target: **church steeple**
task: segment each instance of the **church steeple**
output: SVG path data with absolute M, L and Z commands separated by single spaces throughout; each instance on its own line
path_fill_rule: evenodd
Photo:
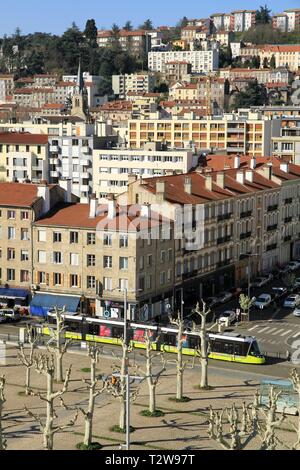
M 79 62 L 77 77 L 76 87 L 77 89 L 77 93 L 82 93 L 84 89 L 84 82 L 82 70 L 81 65 L 81 59 L 80 57 Z
M 81 64 L 81 58 L 79 61 L 78 72 L 77 76 L 76 85 L 74 89 L 74 93 L 72 99 L 72 108 L 71 115 L 74 116 L 79 117 L 83 119 L 87 119 L 89 113 L 88 108 L 88 95 L 86 87 L 84 82 Z

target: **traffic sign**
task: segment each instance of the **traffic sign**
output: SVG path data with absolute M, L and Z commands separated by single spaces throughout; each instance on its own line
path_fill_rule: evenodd
M 104 310 L 104 317 L 106 318 L 110 318 L 111 316 L 111 315 L 110 311 L 106 310 L 105 312 Z

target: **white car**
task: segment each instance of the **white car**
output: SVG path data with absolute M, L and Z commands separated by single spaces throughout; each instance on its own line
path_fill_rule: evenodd
M 300 317 L 300 307 L 298 307 L 294 309 L 293 314 L 294 316 L 299 317 Z
M 300 304 L 300 295 L 296 294 L 294 294 L 289 296 L 285 299 L 284 304 L 283 306 L 289 308 L 295 308 L 299 306 Z
M 227 323 L 228 321 L 228 325 L 229 325 L 236 321 L 237 317 L 236 312 L 234 311 L 224 311 L 219 318 L 219 323 Z
M 11 321 L 17 321 L 21 319 L 21 317 L 20 313 L 12 309 L 4 309 L 0 310 L 0 315 L 1 315 L 5 316 L 6 320 Z
M 254 306 L 261 309 L 261 310 L 265 308 L 271 304 L 272 303 L 272 299 L 270 294 L 261 294 L 259 297 L 258 296 L 254 302 Z

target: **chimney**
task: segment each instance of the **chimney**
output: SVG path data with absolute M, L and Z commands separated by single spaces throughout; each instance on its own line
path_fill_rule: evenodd
M 289 164 L 288 162 L 284 162 L 280 164 L 280 170 L 286 173 L 289 173 Z
M 72 201 L 72 197 L 71 192 L 72 182 L 71 178 L 64 178 L 59 181 L 59 186 L 65 191 L 64 200 L 67 203 L 71 203 Z
M 252 159 L 251 157 L 250 163 L 250 167 L 251 169 L 255 169 L 256 167 L 256 159 L 254 156 Z
M 141 217 L 149 219 L 150 218 L 151 210 L 151 205 L 149 204 L 143 204 L 141 207 L 141 211 L 140 213 Z
M 210 191 L 212 191 L 212 175 L 206 175 L 205 178 L 205 188 Z
M 245 179 L 250 182 L 253 182 L 253 172 L 251 168 L 250 170 L 246 170 Z
M 37 189 L 37 196 L 43 199 L 43 206 L 42 213 L 44 214 L 50 211 L 50 192 L 49 187 L 46 181 L 42 180 L 38 186 Z
M 236 174 L 236 181 L 241 184 L 243 185 L 244 183 L 244 172 L 242 171 L 238 171 Z
M 108 211 L 107 218 L 110 219 L 114 219 L 116 216 L 116 201 L 114 197 L 115 196 L 113 196 L 108 199 Z
M 185 177 L 184 186 L 184 191 L 189 194 L 192 194 L 192 182 L 191 177 Z
M 240 167 L 240 155 L 236 155 L 234 158 L 234 167 L 235 169 L 239 169 Z
M 164 200 L 165 196 L 165 181 L 159 180 L 157 180 L 156 183 L 156 193 L 158 197 L 162 200 Z
M 128 175 L 128 185 L 129 185 L 137 181 L 138 177 L 138 176 L 132 173 Z
M 225 185 L 225 173 L 223 172 L 218 172 L 216 178 L 216 184 L 223 189 L 224 189 Z
M 98 201 L 96 197 L 96 194 L 92 194 L 90 198 L 90 209 L 89 218 L 95 218 L 97 215 Z

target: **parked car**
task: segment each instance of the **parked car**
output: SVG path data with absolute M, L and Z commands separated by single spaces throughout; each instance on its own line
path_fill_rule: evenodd
M 300 295 L 296 294 L 293 294 L 289 296 L 285 299 L 283 306 L 287 308 L 295 308 L 299 306 L 300 304 Z
M 274 297 L 274 299 L 280 299 L 286 295 L 288 294 L 288 289 L 285 287 L 273 287 L 272 290 Z
M 263 309 L 270 305 L 272 302 L 272 298 L 270 294 L 261 294 L 259 297 L 258 296 L 254 302 L 254 306 L 258 308 Z
M 0 323 L 4 323 L 7 322 L 7 318 L 4 314 L 0 314 Z
M 300 317 L 300 307 L 296 307 L 293 312 L 293 315 L 297 317 Z
M 289 266 L 289 267 L 291 271 L 295 271 L 295 270 L 299 269 L 300 265 L 300 263 L 297 261 L 293 261 L 289 262 L 287 266 Z
M 237 320 L 237 316 L 235 311 L 224 311 L 219 318 L 219 323 L 227 323 L 228 321 L 228 325 L 229 325 L 233 323 Z
M 274 276 L 272 272 L 267 272 L 269 273 L 262 273 L 261 276 L 262 277 L 267 279 L 268 281 L 269 282 L 273 280 L 274 278 Z
M 258 277 L 251 282 L 252 287 L 261 287 L 265 285 L 269 282 L 267 278 L 265 277 Z
M 232 293 L 228 291 L 223 291 L 225 292 L 221 292 L 217 297 L 220 303 L 224 303 L 232 299 L 233 298 L 233 294 Z
M 15 321 L 19 321 L 21 318 L 21 316 L 19 312 L 12 309 L 3 309 L 1 310 L 0 311 L 0 315 L 4 315 L 6 317 L 7 321 L 13 322 Z

